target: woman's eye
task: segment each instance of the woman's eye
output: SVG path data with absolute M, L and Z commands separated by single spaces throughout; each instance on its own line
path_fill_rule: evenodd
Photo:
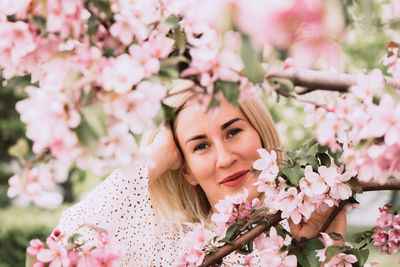
M 237 129 L 233 129 L 229 131 L 228 132 L 227 134 L 229 138 L 230 137 L 237 135 L 241 130 L 242 132 L 242 129 L 239 129 L 235 128 Z
M 193 150 L 196 151 L 202 150 L 207 148 L 208 147 L 206 143 L 202 143 L 200 144 L 195 146 Z

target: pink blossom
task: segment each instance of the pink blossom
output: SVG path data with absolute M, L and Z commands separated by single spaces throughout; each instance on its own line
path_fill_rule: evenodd
M 18 1 L 10 0 L 4 0 L 0 2 L 0 17 L 3 12 L 5 16 L 16 14 L 18 18 L 23 18 L 26 16 L 26 12 L 28 7 L 32 0 L 22 0 Z
M 67 254 L 67 250 L 60 244 L 51 238 L 48 238 L 46 242 L 48 247 L 48 249 L 41 249 L 39 253 L 37 255 L 37 259 L 42 262 L 50 262 L 50 266 L 59 266 L 68 267 L 70 262 L 70 261 Z
M 153 54 L 151 43 L 147 42 L 146 42 L 141 45 L 133 45 L 129 47 L 129 53 L 136 62 L 137 65 L 143 70 L 143 74 L 145 78 L 147 78 L 154 74 L 158 72 L 160 68 L 160 63 L 159 61 Z
M 214 213 L 211 218 L 212 221 L 216 223 L 227 223 L 231 215 L 231 213 L 233 209 L 233 205 L 231 199 L 222 199 L 224 200 L 220 200 L 216 205 L 215 203 L 215 208 L 218 212 L 219 213 Z
M 184 241 L 184 251 L 179 258 L 181 264 L 189 263 L 197 266 L 201 264 L 205 256 L 204 248 L 206 244 L 206 238 L 204 232 L 204 224 L 199 224 L 193 231 L 188 233 L 185 237 L 183 243 Z M 186 266 L 185 264 L 181 266 Z
M 319 166 L 318 171 L 321 177 L 323 177 L 326 182 L 330 187 L 330 191 L 329 194 L 332 198 L 336 199 L 340 199 L 344 200 L 348 198 L 352 195 L 352 191 L 351 189 L 345 182 L 351 179 L 354 175 L 352 172 L 345 173 L 343 174 L 339 174 L 336 167 L 332 167 L 328 168 L 324 166 Z
M 393 228 L 400 229 L 400 215 L 396 215 L 392 221 L 392 224 Z
M 144 81 L 137 85 L 136 89 L 121 95 L 108 103 L 105 108 L 107 113 L 119 121 L 123 122 L 134 134 L 141 134 L 146 129 L 154 128 L 155 125 L 153 121 L 159 110 L 161 105 L 160 104 L 161 99 L 166 95 L 166 88 L 161 85 L 147 81 Z
M 317 173 L 315 173 L 310 165 L 306 165 L 304 173 L 305 177 L 300 180 L 299 184 L 300 188 L 307 196 L 311 197 L 315 195 L 319 195 L 324 193 L 328 190 L 328 186 L 327 186 L 323 177 L 322 177 Z
M 100 138 L 100 142 L 98 150 L 98 154 L 108 160 L 114 162 L 115 165 L 118 162 L 121 166 L 131 163 L 133 158 L 132 156 L 136 153 L 138 148 L 133 136 L 129 132 L 128 127 L 124 124 L 120 123 L 112 126 L 108 130 L 108 136 Z
M 307 68 L 312 67 L 315 62 L 321 57 L 324 57 L 331 66 L 338 66 L 340 57 L 340 52 L 339 48 L 324 35 L 319 35 L 319 32 L 316 37 L 306 36 L 307 40 L 300 41 L 293 45 L 291 53 L 293 60 L 293 66 L 303 68 Z
M 0 56 L 6 58 L 13 66 L 18 65 L 23 57 L 37 48 L 37 45 L 34 39 L 34 36 L 31 32 L 28 24 L 21 21 L 18 21 L 14 23 L 8 22 L 0 22 L 0 36 L 2 36 L 0 43 Z
M 21 120 L 27 124 L 27 136 L 34 142 L 33 147 L 33 152 L 38 153 L 49 148 L 53 156 L 58 158 L 64 157 L 65 161 L 77 152 L 78 142 L 77 135 L 69 129 L 79 126 L 80 120 L 80 114 L 70 102 L 66 94 L 59 92 L 49 91 L 38 88 L 29 85 L 26 89 L 29 97 L 17 103 L 16 108 L 21 115 Z
M 258 149 L 257 151 L 261 158 L 262 159 L 257 159 L 253 164 L 253 168 L 257 170 L 262 171 L 261 172 L 258 178 L 260 182 L 264 183 L 269 182 L 274 182 L 277 175 L 279 171 L 279 169 L 276 163 L 276 153 L 273 149 L 269 152 L 264 149 Z
M 385 145 L 392 145 L 398 143 L 400 139 L 400 104 L 395 106 L 393 98 L 389 94 L 385 94 L 382 98 L 378 106 L 372 110 L 373 114 L 374 114 L 368 128 L 372 134 L 372 129 L 375 129 L 374 137 L 379 137 L 384 135 Z
M 395 228 L 393 228 L 388 231 L 388 236 L 389 246 L 392 252 L 396 253 L 400 248 L 400 230 Z
M 357 262 L 357 258 L 355 255 L 340 253 L 336 255 L 324 266 L 331 267 L 336 266 L 351 267 L 353 262 L 354 263 Z
M 27 249 L 27 253 L 31 255 L 32 256 L 36 256 L 43 247 L 44 249 L 44 246 L 42 242 L 38 239 L 34 239 L 30 241 L 29 246 Z
M 376 232 L 372 236 L 372 237 L 374 241 L 374 245 L 379 246 L 379 247 L 386 246 L 388 241 L 388 233 L 380 228 L 381 227 L 376 227 Z
M 391 226 L 392 222 L 392 218 L 393 218 L 392 214 L 385 213 L 381 213 L 379 218 L 377 220 L 378 225 L 381 227 Z
M 254 265 L 253 261 L 255 257 L 256 256 L 250 255 L 246 256 L 246 258 L 244 264 L 245 267 L 253 267 L 257 265 Z
M 79 0 L 65 1 L 55 0 L 47 3 L 47 17 L 46 30 L 49 32 L 58 32 L 63 38 L 67 38 L 71 35 L 77 37 L 83 32 L 84 28 L 84 22 L 88 19 L 88 15 L 85 11 L 83 6 L 83 2 Z
M 273 227 L 271 227 L 269 232 L 269 236 L 267 237 L 264 235 L 260 235 L 254 240 L 254 244 L 257 249 L 260 250 L 269 250 L 277 253 L 280 250 L 284 244 L 284 240 L 281 236 L 277 235 L 277 230 Z
M 391 4 L 393 16 L 397 19 L 400 19 L 400 2 L 397 0 L 391 0 Z
M 125 93 L 131 90 L 133 86 L 137 84 L 145 75 L 144 69 L 140 66 L 138 62 L 128 55 L 127 54 L 123 54 L 116 58 L 115 62 L 111 66 L 104 68 L 102 75 L 103 83 L 104 88 L 109 91 L 113 90 L 118 93 L 121 94 Z
M 292 221 L 296 224 L 300 223 L 301 219 L 301 214 L 299 208 L 301 206 L 303 199 L 304 195 L 302 194 L 298 194 L 298 192 L 296 188 L 292 187 L 290 187 L 287 191 L 283 190 L 280 191 L 277 199 L 275 203 L 276 208 L 279 208 L 282 212 L 282 217 L 285 218 L 291 218 Z
M 165 58 L 171 53 L 173 46 L 175 42 L 173 39 L 167 37 L 161 32 L 153 31 L 150 35 L 149 42 L 151 47 L 152 55 L 157 58 Z
M 384 81 L 383 76 L 380 70 L 379 69 L 375 69 L 367 75 L 364 74 L 360 72 L 357 77 L 357 84 L 351 87 L 350 90 L 353 94 L 364 101 L 368 102 L 372 102 L 372 99 L 375 93 L 379 90 L 383 89 L 384 85 Z
M 139 36 L 143 39 L 144 39 L 147 34 L 146 28 L 141 25 L 139 25 L 143 27 L 135 27 L 135 21 L 131 19 L 120 14 L 116 14 L 115 17 L 115 22 L 110 28 L 110 33 L 115 37 L 119 38 L 120 41 L 125 45 L 129 45 L 133 40 L 136 31 L 137 31 Z

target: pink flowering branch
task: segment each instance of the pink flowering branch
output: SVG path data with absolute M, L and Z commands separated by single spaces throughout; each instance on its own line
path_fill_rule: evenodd
M 256 218 L 245 225 L 256 225 L 256 226 L 236 239 L 233 244 L 226 244 L 220 247 L 216 252 L 206 256 L 203 261 L 202 266 L 207 266 L 212 265 L 216 263 L 226 256 L 240 248 L 243 245 L 253 241 L 256 237 L 269 230 L 269 228 L 276 225 L 283 220 L 279 211 L 278 213 L 271 215 L 267 216 L 263 216 L 262 220 Z M 400 180 L 396 179 L 392 179 L 394 180 L 389 180 L 382 184 L 377 182 L 371 181 L 367 182 L 359 181 L 363 191 L 371 191 L 394 190 L 400 190 Z M 323 226 L 321 227 L 320 232 L 326 230 L 335 217 L 340 211 L 348 202 L 346 201 L 341 201 L 338 207 L 334 209 Z
M 317 90 L 325 90 L 332 91 L 347 92 L 350 87 L 357 84 L 357 76 L 343 73 L 327 72 L 318 71 L 306 69 L 299 69 L 292 68 L 288 69 L 273 70 L 269 71 L 266 76 L 267 79 L 276 77 L 279 78 L 283 78 L 291 80 L 295 86 L 305 87 L 304 89 L 297 91 L 297 94 L 305 94 Z M 390 77 L 384 76 L 385 85 L 390 86 L 399 90 L 400 90 L 400 80 Z

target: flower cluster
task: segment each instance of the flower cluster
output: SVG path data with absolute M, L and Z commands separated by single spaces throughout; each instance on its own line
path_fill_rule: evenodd
M 0 66 L 5 80 L 20 75 L 30 74 L 32 84 L 25 88 L 27 98 L 19 102 L 16 107 L 27 127 L 27 137 L 32 140 L 34 153 L 50 152 L 51 156 L 67 165 L 75 161 L 79 167 L 92 170 L 99 175 L 104 175 L 109 169 L 117 167 L 131 173 L 130 162 L 141 155 L 134 140 L 147 129 L 155 128 L 155 120 L 159 122 L 166 118 L 161 102 L 169 90 L 174 88 L 179 80 L 196 81 L 191 85 L 218 97 L 223 93 L 231 102 L 252 94 L 262 87 L 265 70 L 257 58 L 257 50 L 270 46 L 286 49 L 292 54 L 296 65 L 311 66 L 319 56 L 324 55 L 335 60 L 337 52 L 332 37 L 343 30 L 341 25 L 333 27 L 327 21 L 328 14 L 323 0 L 303 1 L 271 1 L 255 0 L 245 3 L 238 0 L 207 1 L 203 0 L 145 0 L 133 1 L 113 0 L 100 2 L 92 0 L 54 1 L 1 1 L 0 6 Z
M 379 207 L 380 216 L 377 220 L 378 225 L 375 230 L 377 231 L 372 235 L 373 243 L 377 246 L 379 251 L 383 254 L 388 254 L 395 253 L 400 250 L 400 215 L 394 213 L 392 206 L 389 204 L 380 208 Z
M 335 246 L 334 244 L 334 240 L 326 233 L 321 233 L 323 240 L 324 248 L 322 249 L 316 250 L 318 258 L 321 263 L 325 263 L 324 264 L 320 266 L 328 267 L 341 266 L 352 266 L 352 264 L 357 262 L 357 257 L 354 255 L 341 252 L 338 253 L 332 257 L 328 259 L 326 254 L 328 254 L 326 252 L 329 247 Z
M 118 260 L 119 256 L 117 247 L 110 243 L 109 238 L 107 233 L 100 229 L 92 227 L 96 234 L 94 239 L 89 242 L 81 242 L 79 239 L 79 235 L 69 237 L 57 230 L 56 230 L 47 238 L 46 243 L 42 243 L 39 239 L 35 239 L 31 240 L 26 252 L 35 259 L 32 266 L 37 267 L 41 267 L 49 265 L 52 266 L 60 266 L 64 267 L 75 266 L 118 266 L 119 264 Z
M 341 158 L 348 168 L 357 170 L 359 179 L 363 181 L 376 180 L 383 183 L 392 175 L 396 176 L 400 174 L 400 162 L 398 156 L 400 152 L 400 103 L 396 103 L 395 98 L 389 94 L 379 95 L 384 87 L 384 82 L 382 74 L 379 70 L 374 70 L 367 75 L 361 73 L 358 75 L 357 84 L 351 87 L 348 94 L 340 95 L 336 93 L 325 93 L 317 96 L 319 107 L 309 104 L 306 108 L 308 115 L 308 126 L 316 126 L 317 139 L 320 144 L 329 146 L 334 151 L 342 148 L 344 152 Z M 377 104 L 376 97 L 380 99 Z
M 68 169 L 65 165 L 53 160 L 46 164 L 41 164 L 36 166 L 31 169 L 26 168 L 19 174 L 15 174 L 8 180 L 9 186 L 7 194 L 10 198 L 17 197 L 20 204 L 25 205 L 31 202 L 40 207 L 45 208 L 56 208 L 63 203 L 63 193 L 57 185 L 66 181 L 68 177 Z
M 177 267 L 196 266 L 201 265 L 203 261 L 206 254 L 207 239 L 205 235 L 204 224 L 199 224 L 193 231 L 188 233 L 185 237 L 184 241 L 184 250 L 178 259 L 176 265 Z
M 282 177 L 277 175 L 279 170 L 276 161 L 276 151 L 267 152 L 265 149 L 259 149 L 258 152 L 262 158 L 254 162 L 253 168 L 261 172 L 257 183 L 259 192 L 263 192 L 265 196 L 263 205 L 268 208 L 270 213 L 275 213 L 281 210 L 283 218 L 290 218 L 296 225 L 303 221 L 307 221 L 313 212 L 337 205 L 339 200 L 345 200 L 352 196 L 352 189 L 347 183 L 357 172 L 348 170 L 344 172 L 339 168 L 335 166 L 325 167 L 327 166 L 319 166 L 316 172 L 311 165 L 305 165 L 304 170 L 304 176 L 299 181 L 299 187 L 288 186 L 287 181 Z
M 257 237 L 254 241 L 254 245 L 260 252 L 262 259 L 262 266 L 282 266 L 293 267 L 297 266 L 297 259 L 295 255 L 288 255 L 288 251 L 284 251 L 282 254 L 278 252 L 284 247 L 282 246 L 287 245 L 285 241 L 282 237 L 278 235 L 276 229 L 271 226 L 268 236 L 261 235 Z
M 339 201 L 349 199 L 353 194 L 352 189 L 348 183 L 357 173 L 353 171 L 343 171 L 343 167 L 339 168 L 332 162 L 330 168 L 321 164 L 316 171 L 308 164 L 300 168 L 301 175 L 297 186 L 293 184 L 295 180 L 280 170 L 277 164 L 277 154 L 273 150 L 269 152 L 264 149 L 257 150 L 260 156 L 253 164 L 257 178 L 256 186 L 259 192 L 263 193 L 262 197 L 248 200 L 248 191 L 246 190 L 241 194 L 226 197 L 218 202 L 215 206 L 215 213 L 211 216 L 211 220 L 216 226 L 216 236 L 207 242 L 205 232 L 204 225 L 200 225 L 192 232 L 187 235 L 184 242 L 184 251 L 179 260 L 180 265 L 191 264 L 195 266 L 200 265 L 208 253 L 214 252 L 217 246 L 212 244 L 232 242 L 237 236 L 248 230 L 246 227 L 250 221 L 254 223 L 260 215 L 280 213 L 282 218 L 289 218 L 296 224 L 307 221 L 313 213 L 338 205 Z M 297 266 L 297 257 L 288 249 L 293 241 L 283 229 L 279 235 L 276 228 L 271 227 L 269 231 L 257 237 L 254 241 L 254 246 L 260 257 L 256 259 L 252 253 L 253 249 L 240 248 L 242 252 L 250 253 L 245 262 L 244 266 L 254 266 L 256 261 L 269 266 Z M 350 264 L 358 261 L 351 248 L 337 246 L 337 251 L 327 260 L 325 253 L 327 248 L 335 244 L 328 234 L 323 233 L 325 248 L 317 251 L 320 262 L 325 262 L 326 266 L 333 266 Z M 298 176 L 295 172 L 291 176 Z

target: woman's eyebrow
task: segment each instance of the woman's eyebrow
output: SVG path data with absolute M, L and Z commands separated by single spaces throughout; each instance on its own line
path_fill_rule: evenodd
M 194 136 L 188 139 L 185 144 L 189 143 L 188 142 L 200 139 L 208 138 L 207 137 L 206 135 L 197 135 L 195 136 Z
M 241 118 L 234 118 L 226 122 L 222 125 L 221 126 L 221 130 L 225 130 L 227 128 L 232 124 L 237 121 L 242 120 L 244 120 Z M 190 138 L 186 140 L 186 144 L 191 141 L 202 139 L 208 138 L 207 137 L 207 136 L 203 134 L 199 135 L 197 135 Z
M 224 130 L 230 126 L 230 125 L 239 120 L 244 120 L 241 118 L 234 118 L 226 122 L 221 126 L 221 130 Z

